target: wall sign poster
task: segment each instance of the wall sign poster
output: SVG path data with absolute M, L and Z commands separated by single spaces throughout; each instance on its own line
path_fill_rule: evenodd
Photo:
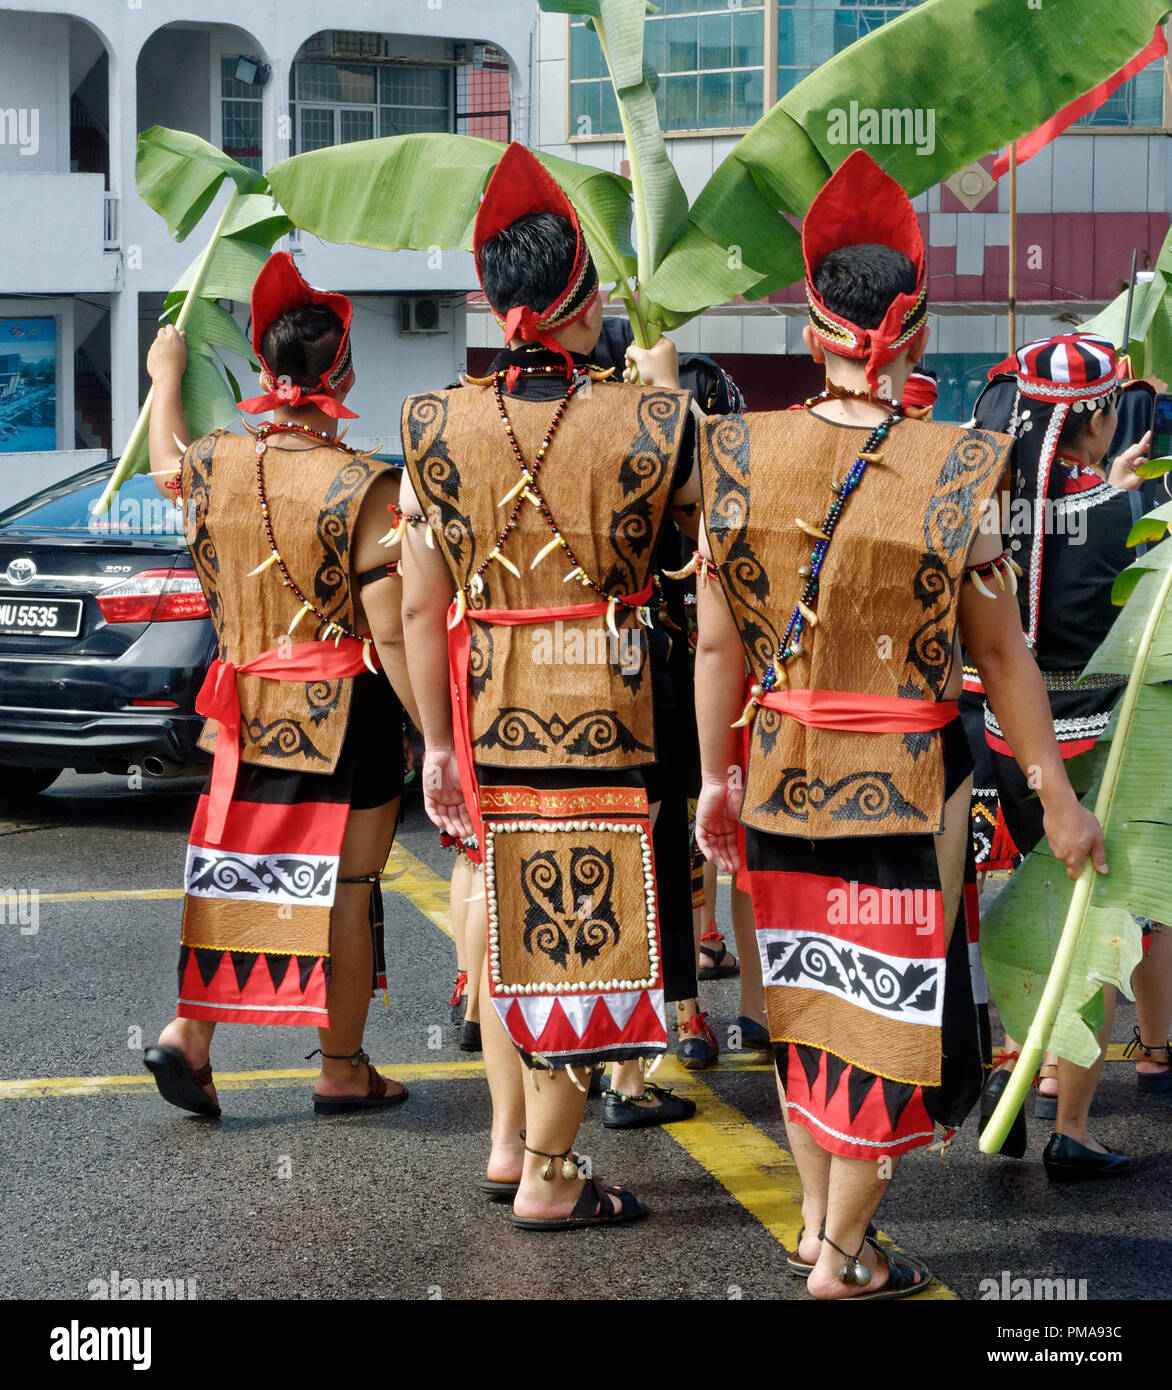
M 57 320 L 52 317 L 36 318 L 0 318 L 0 452 L 51 451 L 57 449 Z

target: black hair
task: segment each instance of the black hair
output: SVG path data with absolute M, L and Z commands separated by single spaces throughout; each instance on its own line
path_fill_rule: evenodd
M 276 378 L 288 378 L 291 383 L 305 389 L 315 387 L 332 366 L 337 355 L 343 330 L 342 322 L 333 310 L 324 305 L 303 304 L 288 310 L 279 316 L 263 334 L 261 349 L 265 360 Z
M 519 217 L 480 247 L 478 261 L 482 284 L 490 304 L 501 316 L 521 304 L 540 314 L 565 291 L 574 267 L 577 245 L 574 228 L 566 218 L 551 212 L 538 212 Z
M 1058 435 L 1057 447 L 1073 444 L 1089 426 L 1098 410 L 1107 408 L 1098 404 L 1095 411 L 1077 410 L 1070 409 Z M 1113 400 L 1112 405 L 1117 404 L 1117 400 Z
M 829 309 L 862 329 L 872 329 L 879 326 L 897 295 L 914 293 L 916 285 L 915 267 L 907 254 L 879 244 L 861 244 L 837 248 L 822 260 L 815 273 L 815 287 Z

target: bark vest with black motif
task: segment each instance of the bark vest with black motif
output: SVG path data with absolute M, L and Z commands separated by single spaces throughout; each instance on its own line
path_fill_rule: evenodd
M 648 645 L 635 612 L 618 605 L 615 617 L 619 638 L 613 639 L 602 616 L 513 627 L 475 622 L 476 609 L 551 609 L 598 601 L 596 591 L 566 577 L 574 568 L 561 547 L 536 560 L 554 534 L 536 506 L 526 500 L 502 552 L 520 574 L 493 560 L 483 572 L 483 592 L 468 598 L 472 642 L 469 669 L 471 742 L 476 763 L 518 769 L 604 770 L 645 765 L 656 759 Z M 687 391 L 640 389 L 620 384 L 593 383 L 590 391 L 571 400 L 537 477 L 552 516 L 579 565 L 609 594 L 628 596 L 644 590 L 669 501 L 689 400 Z M 490 387 L 470 386 L 408 398 L 403 407 L 402 434 L 407 472 L 457 586 L 468 584 L 494 549 L 514 504 L 498 505 L 522 479 Z M 509 396 L 505 400 L 518 445 L 532 468 L 557 403 Z
M 1007 435 L 906 419 L 894 425 L 841 514 L 823 567 L 816 602 L 817 626 L 802 631 L 803 654 L 784 663 L 790 687 L 935 701 L 941 698 L 952 667 L 960 591 L 966 560 L 986 503 L 997 487 L 1011 442 Z M 722 417 L 702 426 L 700 446 L 704 511 L 711 548 L 755 681 L 760 681 L 776 653 L 805 582 L 797 570 L 810 564 L 812 539 L 796 525 L 796 517 L 820 527 L 834 496 L 830 484 L 845 478 L 870 431 L 821 421 L 807 410 Z M 752 725 L 741 820 L 753 829 L 813 839 L 879 834 L 938 833 L 943 823 L 944 773 L 940 732 L 867 733 L 807 727 L 775 710 L 760 708 Z
M 218 639 L 220 659 L 240 665 L 279 645 L 302 607 L 274 565 L 251 577 L 249 573 L 271 556 L 258 498 L 255 443 L 252 439 L 219 430 L 196 441 L 184 454 L 181 478 L 188 539 Z M 350 585 L 353 530 L 367 490 L 386 466 L 327 447 L 287 451 L 272 443 L 265 454 L 265 487 L 274 539 L 292 579 L 328 620 L 353 630 L 355 617 Z M 335 769 L 348 722 L 352 689 L 351 679 L 296 683 L 238 674 L 237 683 L 241 707 L 241 760 L 288 771 L 330 773 Z M 290 641 L 303 642 L 322 635 L 325 626 L 311 613 L 299 620 Z M 206 726 L 199 746 L 213 751 L 216 734 Z

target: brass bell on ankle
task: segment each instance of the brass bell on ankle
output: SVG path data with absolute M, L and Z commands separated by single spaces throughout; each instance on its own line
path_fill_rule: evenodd
M 561 1173 L 564 1180 L 569 1181 L 578 1177 L 579 1171 L 577 1164 L 568 1156 L 562 1161 Z
M 546 1162 L 541 1171 L 541 1176 L 544 1181 L 552 1181 L 554 1176 L 552 1158 Z
M 841 1266 L 837 1272 L 837 1277 L 838 1281 L 845 1285 L 850 1285 L 855 1282 L 854 1275 L 854 1268 L 850 1262 L 846 1262 Z
M 864 1286 L 870 1283 L 872 1278 L 872 1273 L 870 1269 L 860 1261 L 856 1261 L 854 1268 L 854 1277 L 853 1282 L 857 1285 Z

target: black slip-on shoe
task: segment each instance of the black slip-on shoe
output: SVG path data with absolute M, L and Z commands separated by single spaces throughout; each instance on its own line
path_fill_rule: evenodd
M 648 1084 L 644 1090 L 660 1099 L 660 1104 L 656 1106 L 639 1105 L 615 1092 L 610 1091 L 604 1092 L 603 1123 L 606 1128 L 631 1129 L 673 1123 L 691 1118 L 696 1109 L 695 1102 L 675 1095 L 670 1089 Z
M 1048 1178 L 1053 1181 L 1067 1182 L 1118 1176 L 1128 1172 L 1131 1160 L 1125 1155 L 1109 1149 L 1104 1154 L 1093 1150 L 1064 1135 L 1053 1133 L 1043 1153 L 1043 1161 Z

